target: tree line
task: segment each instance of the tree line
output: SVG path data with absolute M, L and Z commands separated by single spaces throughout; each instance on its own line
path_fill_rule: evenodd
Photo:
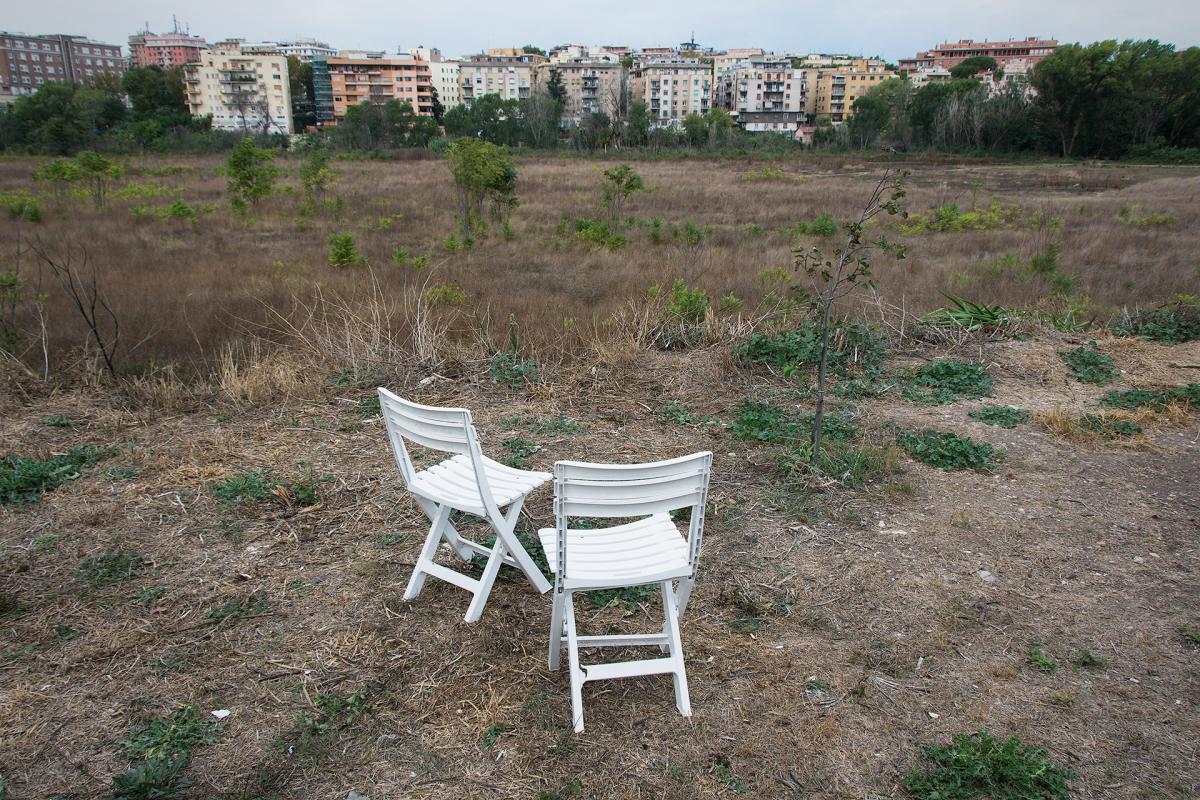
M 835 126 L 826 118 L 815 119 L 814 148 L 994 154 L 1038 153 L 1073 158 L 1139 158 L 1200 161 L 1200 47 L 1177 52 L 1173 46 L 1151 40 L 1062 45 L 1027 74 L 1006 76 L 990 57 L 971 58 L 951 70 L 951 79 L 914 88 L 906 79 L 886 80 L 858 99 L 845 125 Z M 433 117 L 418 115 L 410 105 L 396 100 L 351 107 L 339 125 L 320 134 L 332 150 L 371 151 L 430 147 L 442 152 L 453 140 L 466 136 L 509 147 L 586 151 L 640 148 L 652 151 L 704 150 L 781 156 L 800 148 L 789 136 L 744 132 L 723 109 L 685 117 L 678 128 L 656 127 L 647 104 L 620 91 L 607 112 L 584 114 L 579 120 L 565 119 L 566 93 L 556 70 L 545 85 L 520 101 L 489 94 L 445 111 L 435 97 Z M 59 155 L 86 149 L 117 152 L 227 150 L 248 133 L 213 130 L 210 119 L 189 114 L 181 68 L 132 68 L 120 79 L 101 75 L 91 84 L 49 83 L 0 112 L 0 150 Z M 295 126 L 300 131 L 316 121 L 311 66 L 290 58 L 289 71 Z M 260 131 L 258 143 L 286 146 L 286 138 Z
M 1012 76 L 994 91 L 975 74 L 996 67 L 981 60 L 955 68 L 951 80 L 927 84 L 915 90 L 909 82 L 897 79 L 883 82 L 855 103 L 853 115 L 839 131 L 820 125 L 813 138 L 817 145 L 861 149 L 881 147 L 985 154 L 1035 152 L 1058 156 L 1112 159 L 1131 157 L 1200 161 L 1200 47 L 1178 52 L 1169 44 L 1144 40 L 1062 45 L 1037 65 L 1028 76 Z

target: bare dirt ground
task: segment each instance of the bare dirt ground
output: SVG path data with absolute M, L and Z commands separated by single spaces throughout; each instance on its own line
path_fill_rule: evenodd
M 473 408 L 487 453 L 515 435 L 539 444 L 530 465 L 546 469 L 558 458 L 634 461 L 711 448 L 716 456 L 700 582 L 682 629 L 695 716 L 678 716 L 667 676 L 586 686 L 587 730 L 571 735 L 567 676 L 545 665 L 550 602 L 515 575 L 501 576 L 480 624 L 464 624 L 465 593 L 433 579 L 411 606 L 400 598 L 427 524 L 400 486 L 378 416 L 357 413 L 371 387 L 328 388 L 320 398 L 253 406 L 219 402 L 173 413 L 140 409 L 117 397 L 81 392 L 1 398 L 0 454 L 37 456 L 89 442 L 121 451 L 33 505 L 0 507 L 0 577 L 26 608 L 3 618 L 0 632 L 0 772 L 10 798 L 103 797 L 129 762 L 119 742 L 134 721 L 184 705 L 231 711 L 218 742 L 195 748 L 187 797 L 345 798 L 351 789 L 376 798 L 439 797 L 905 797 L 900 778 L 920 762 L 918 745 L 980 730 L 1021 737 L 1076 773 L 1071 795 L 1086 798 L 1188 798 L 1200 795 L 1200 653 L 1179 628 L 1200 622 L 1200 428 L 1196 414 L 1151 426 L 1133 443 L 1068 442 L 1031 423 L 1007 431 L 966 417 L 978 400 L 931 408 L 907 404 L 892 392 L 862 404 L 870 426 L 952 430 L 1008 449 L 996 473 L 942 472 L 897 455 L 897 473 L 859 490 L 833 489 L 801 504 L 788 494 L 768 448 L 735 440 L 720 427 L 680 425 L 653 413 L 668 399 L 724 421 L 744 396 L 788 393 L 784 381 L 734 366 L 726 348 L 709 348 L 556 376 L 525 392 L 499 388 L 479 366 L 417 388 L 418 373 L 388 385 L 420 401 Z M 1053 334 L 1036 340 L 981 344 L 958 354 L 989 364 L 999 401 L 1039 411 L 1092 409 L 1103 390 L 1069 381 Z M 1196 382 L 1200 343 L 1172 347 L 1101 340 L 1127 374 L 1119 386 Z M 303 478 L 308 464 L 322 477 L 319 506 L 301 510 L 276 498 L 230 508 L 211 496 L 212 482 L 259 468 L 288 483 Z M 113 548 L 137 549 L 148 563 L 128 580 L 92 589 L 75 574 L 82 560 Z M 650 602 L 582 610 L 592 630 L 652 629 L 661 609 Z M 513 426 L 512 416 L 575 418 L 585 431 L 535 434 Z M 219 624 L 206 615 L 232 599 L 252 597 L 245 614 Z M 527 504 L 533 528 L 552 519 L 548 487 Z M 1036 670 L 1025 654 L 1036 643 L 1060 664 L 1053 674 Z M 1099 670 L 1070 665 L 1083 649 L 1105 659 Z M 363 700 L 334 714 L 325 696 Z M 47 427 L 43 419 L 69 416 L 73 428 Z

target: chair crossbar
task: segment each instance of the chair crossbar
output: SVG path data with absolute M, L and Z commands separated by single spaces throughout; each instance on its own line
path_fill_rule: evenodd
M 577 641 L 580 648 L 615 647 L 644 646 L 664 645 L 668 643 L 668 637 L 661 633 L 648 634 L 603 635 L 587 636 L 578 636 Z
M 676 671 L 678 667 L 677 659 L 673 657 L 649 659 L 586 665 L 581 666 L 584 681 L 605 680 L 672 673 Z

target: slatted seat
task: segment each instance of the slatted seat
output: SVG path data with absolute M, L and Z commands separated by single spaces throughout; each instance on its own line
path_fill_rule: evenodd
M 555 464 L 555 528 L 539 530 L 539 538 L 554 571 L 555 586 L 550 635 L 549 666 L 558 670 L 563 646 L 568 648 L 574 731 L 579 732 L 584 728 L 582 689 L 584 682 L 656 674 L 672 674 L 677 708 L 685 716 L 692 715 L 678 627 L 694 585 L 701 545 L 712 453 L 704 452 L 668 461 L 630 465 L 559 462 Z M 575 592 L 643 585 L 658 584 L 662 595 L 665 625 L 660 633 L 613 635 L 578 635 L 572 597 Z M 583 665 L 580 648 L 657 646 L 666 657 Z M 604 519 L 639 518 L 631 522 L 600 528 L 570 528 L 570 520 L 583 517 Z M 691 509 L 686 539 L 670 516 L 670 512 L 685 508 Z
M 501 564 L 521 570 L 540 593 L 551 587 L 513 532 L 526 496 L 553 477 L 549 473 L 521 470 L 500 464 L 482 454 L 468 409 L 424 406 L 403 399 L 383 388 L 379 388 L 380 403 L 394 457 L 404 482 L 432 524 L 403 596 L 409 602 L 419 595 L 426 577 L 431 575 L 467 590 L 474 596 L 464 617 L 469 622 L 478 622 Z M 495 543 L 490 547 L 463 537 L 449 518 L 455 509 L 483 517 L 497 533 Z M 478 580 L 434 562 L 443 538 L 460 558 L 468 562 L 477 554 L 487 556 L 487 562 Z M 451 457 L 417 473 L 407 451 L 406 440 L 433 451 L 453 453 Z
M 691 570 L 688 558 L 687 540 L 667 514 L 655 514 L 645 519 L 622 525 L 600 529 L 567 530 L 567 547 L 570 553 L 572 578 L 590 583 L 609 581 L 619 586 L 636 585 L 687 576 Z M 557 553 L 556 528 L 538 530 L 539 538 L 546 553 Z M 557 563 L 551 563 L 551 569 L 557 571 Z
M 408 489 L 435 502 L 448 504 L 455 508 L 481 516 L 486 516 L 486 509 L 478 488 L 474 466 L 468 455 L 457 455 L 416 474 Z M 505 465 L 483 456 L 482 460 L 485 474 L 497 507 L 504 507 L 528 494 L 539 486 L 551 480 L 553 476 L 549 473 L 516 469 Z

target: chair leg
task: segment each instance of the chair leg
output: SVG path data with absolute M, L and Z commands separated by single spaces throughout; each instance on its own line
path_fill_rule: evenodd
M 479 581 L 479 586 L 472 599 L 464 618 L 466 622 L 473 623 L 479 620 L 507 550 L 503 539 L 497 538 Z
M 552 613 L 550 628 L 549 655 L 549 669 L 555 671 L 559 670 L 562 649 L 564 629 L 563 610 L 564 595 L 556 591 L 553 596 Z
M 581 666 L 578 645 L 572 592 L 566 592 L 564 602 L 566 623 L 572 705 L 573 728 L 575 733 L 581 733 L 584 729 L 584 712 L 582 696 L 582 686 L 585 681 L 585 675 Z
M 448 523 L 451 508 L 444 506 L 439 506 L 433 515 L 429 533 L 415 565 L 403 597 L 404 601 L 410 601 L 416 598 L 422 589 L 426 577 L 425 566 L 432 563 L 442 536 L 444 526 Z
M 673 678 L 677 709 L 684 716 L 691 716 L 691 708 L 679 630 L 679 612 L 675 594 L 669 580 L 661 583 L 666 628 L 671 656 L 674 662 Z
M 474 557 L 474 551 L 462 545 L 462 537 L 452 522 L 448 518 L 443 528 L 443 536 L 461 559 L 468 562 Z M 437 511 L 438 505 L 430 501 L 418 498 L 417 503 L 432 521 Z
M 489 520 L 497 534 L 497 541 L 508 539 L 508 550 L 514 561 L 539 593 L 544 593 L 551 588 L 549 583 L 515 536 L 515 528 L 525 498 L 520 498 L 512 503 L 508 512 L 498 519 L 492 519 L 489 515 Z

